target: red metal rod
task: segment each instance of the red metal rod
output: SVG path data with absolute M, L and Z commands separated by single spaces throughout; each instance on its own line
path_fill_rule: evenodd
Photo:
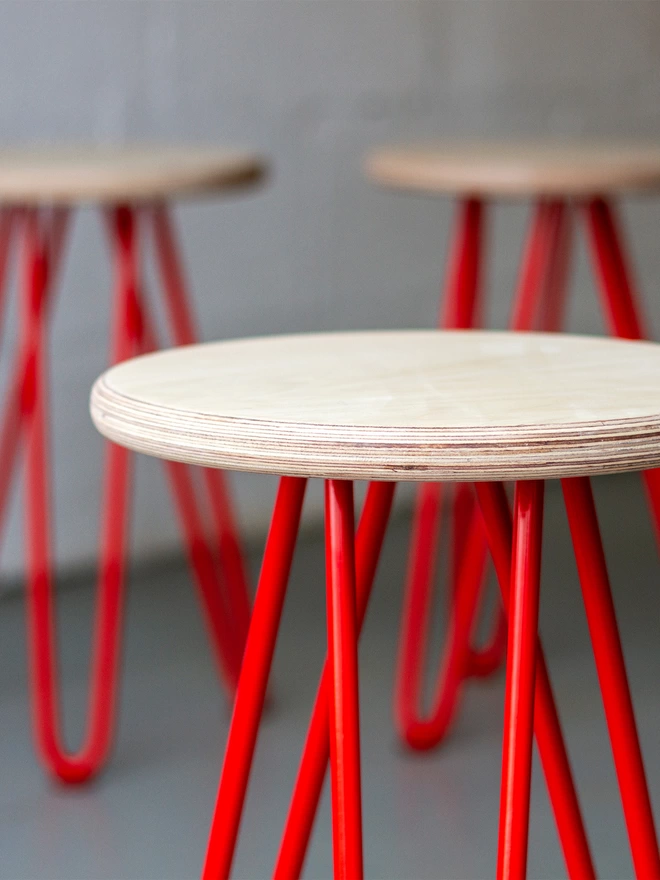
M 501 880 L 522 880 L 526 875 L 532 756 L 537 635 L 540 583 L 543 501 L 543 484 L 540 480 L 516 483 L 514 506 L 514 521 L 509 616 L 509 628 L 504 718 L 504 734 L 497 876 Z
M 625 256 L 625 249 L 622 232 L 611 204 L 601 197 L 590 200 L 585 206 L 587 231 L 592 260 L 610 333 L 615 336 L 632 339 L 644 339 L 649 338 L 629 263 Z
M 363 872 L 361 782 L 357 640 L 358 636 L 356 603 L 353 484 L 347 481 L 328 480 L 325 484 L 326 547 L 326 580 L 329 677 L 332 683 L 329 718 L 334 877 L 338 880 L 361 880 Z
M 39 331 L 39 323 L 36 319 L 37 315 L 41 321 L 46 321 L 50 297 L 59 266 L 59 260 L 68 224 L 68 212 L 64 209 L 53 210 L 49 223 L 49 288 L 41 298 L 41 310 L 24 323 L 10 383 L 6 397 L 0 433 L 0 535 L 3 531 L 12 479 L 17 471 L 17 458 L 27 418 L 26 402 L 30 399 L 24 392 L 26 382 L 30 380 L 30 374 L 33 369 L 33 354 Z M 5 276 L 9 255 L 10 233 L 18 233 L 21 221 L 26 221 L 26 212 L 19 209 L 9 209 L 10 223 L 6 231 L 7 236 L 0 246 L 0 295 L 4 303 Z
M 556 267 L 558 235 L 563 220 L 564 206 L 561 201 L 541 199 L 536 204 L 522 260 L 510 322 L 511 329 L 518 331 L 530 331 L 538 328 L 540 310 Z
M 624 657 L 617 625 L 615 611 L 590 483 L 587 478 L 563 479 L 562 486 L 594 654 L 635 870 L 638 878 L 660 878 L 660 855 L 631 696 L 626 674 Z
M 537 327 L 545 331 L 558 331 L 562 327 L 568 284 L 568 276 L 570 265 L 570 218 L 568 206 L 560 200 L 541 200 L 537 204 L 522 263 L 511 323 L 514 330 L 531 330 Z M 478 652 L 472 650 L 469 662 L 469 674 L 473 676 L 488 676 L 501 664 L 506 648 L 506 618 L 499 608 L 494 629 L 488 643 Z
M 449 259 L 446 292 L 438 325 L 447 329 L 468 329 L 480 323 L 482 277 L 485 230 L 485 205 L 482 200 L 467 197 L 458 203 L 456 222 L 457 233 L 452 245 Z
M 49 771 L 63 782 L 78 783 L 86 780 L 100 769 L 110 748 L 114 724 L 120 633 L 128 475 L 127 456 L 123 450 L 110 451 L 106 485 L 107 513 L 102 529 L 98 595 L 93 648 L 88 727 L 82 746 L 77 753 L 67 753 L 61 742 L 57 678 L 56 641 L 50 541 L 48 472 L 46 324 L 41 321 L 31 380 L 26 385 L 25 397 L 29 416 L 26 477 L 27 483 L 26 507 L 28 555 L 28 621 L 33 691 L 33 710 L 38 748 Z M 30 280 L 26 294 L 32 322 L 39 322 L 38 310 L 48 288 L 50 267 L 49 260 L 59 249 L 54 235 L 40 240 L 38 215 L 32 211 L 26 221 L 27 262 Z M 130 351 L 130 338 L 127 324 L 131 283 L 134 266 L 134 243 L 130 220 L 125 229 L 125 248 L 118 267 L 115 328 L 113 332 L 113 359 L 127 356 Z
M 329 697 L 331 685 L 328 660 L 326 659 L 318 688 L 299 769 L 279 851 L 273 874 L 274 880 L 290 880 L 301 875 L 329 759 Z M 371 483 L 368 489 L 356 537 L 356 577 L 358 634 L 363 626 L 377 566 L 392 505 L 395 483 Z
M 569 876 L 574 880 L 594 880 L 595 872 L 559 718 L 542 647 L 538 639 L 536 651 L 537 655 L 534 712 L 534 731 Z M 476 489 L 491 552 L 497 573 L 504 607 L 508 610 L 511 574 L 512 518 L 504 486 L 500 483 L 478 483 Z
M 459 581 L 451 608 L 447 639 L 437 691 L 431 711 L 425 719 L 420 719 L 409 704 L 401 702 L 397 719 L 400 734 L 411 747 L 420 750 L 431 749 L 442 739 L 455 715 L 470 651 L 470 640 L 476 621 L 476 611 L 481 590 L 486 553 L 483 525 L 479 516 L 472 516 L 466 542 L 463 562 L 459 570 Z
M 285 477 L 281 479 L 263 560 L 230 728 L 202 876 L 204 880 L 225 880 L 231 869 L 268 681 L 299 525 L 306 483 L 304 479 Z
M 195 576 L 195 582 L 220 676 L 229 694 L 233 694 L 237 685 L 244 642 L 239 639 L 233 625 L 231 609 L 227 605 L 226 592 L 222 588 L 219 569 L 210 547 L 204 520 L 197 503 L 192 469 L 180 463 L 165 461 L 164 467 L 169 480 L 187 549 L 189 560 Z M 132 320 L 136 329 L 139 351 L 143 353 L 154 351 L 159 347 L 142 284 L 142 291 L 136 288 L 131 301 Z M 111 250 L 121 248 L 121 242 L 117 240 L 118 229 L 114 212 L 110 211 L 105 214 Z M 139 216 L 136 211 L 133 219 L 137 224 Z
M 611 204 L 600 196 L 591 200 L 585 207 L 588 241 L 600 294 L 610 333 L 623 338 L 636 339 L 646 339 L 650 338 L 633 275 L 620 223 Z M 660 468 L 643 472 L 643 478 L 657 541 L 660 545 Z
M 234 694 L 239 679 L 244 643 L 238 640 L 234 631 L 232 615 L 219 584 L 218 569 L 210 549 L 206 530 L 198 509 L 191 472 L 187 466 L 176 462 L 164 462 L 186 544 L 191 566 L 195 574 L 199 597 L 219 671 L 228 694 Z
M 249 585 L 229 488 L 220 470 L 205 467 L 202 471 L 206 485 L 217 535 L 216 545 L 220 563 L 219 570 L 220 583 L 230 612 L 235 640 L 239 648 L 238 666 L 235 672 L 236 677 L 240 669 L 240 661 L 246 638 L 251 610 L 250 606 Z M 192 309 L 172 222 L 166 206 L 161 203 L 151 207 L 149 211 L 154 238 L 157 264 L 160 272 L 166 307 L 168 311 L 175 345 L 187 345 L 198 341 Z
M 538 316 L 539 329 L 548 332 L 559 332 L 564 326 L 570 274 L 572 250 L 572 224 L 571 209 L 566 202 L 554 202 L 552 238 L 548 269 Z
M 397 658 L 394 703 L 395 723 L 404 741 L 413 748 L 428 748 L 438 743 L 448 724 L 430 723 L 420 715 L 421 695 L 436 572 L 437 549 L 442 493 L 439 484 L 426 484 L 419 487 L 415 505 L 411 545 L 405 589 Z M 457 210 L 457 231 L 449 261 L 447 285 L 440 325 L 449 328 L 467 328 L 477 325 L 480 308 L 485 207 L 480 200 L 469 198 L 459 203 Z M 451 567 L 453 587 L 450 592 L 451 604 L 455 602 L 470 524 L 474 520 L 477 528 L 481 528 L 479 518 L 473 516 L 473 505 L 469 487 L 458 487 L 453 502 Z M 483 583 L 485 570 L 485 541 L 482 536 L 483 551 L 476 551 L 482 562 L 481 570 L 471 562 L 468 570 L 480 584 L 469 585 L 470 596 Z M 445 677 L 438 680 L 450 686 L 448 692 L 438 698 L 445 707 L 456 700 L 459 683 Z M 446 660 L 443 666 L 463 677 L 469 672 L 461 650 L 461 664 Z M 490 654 L 484 659 L 489 666 L 495 658 Z
M 11 247 L 12 236 L 16 229 L 20 215 L 20 210 L 12 207 L 0 207 L 0 326 L 1 328 L 6 300 L 6 277 Z

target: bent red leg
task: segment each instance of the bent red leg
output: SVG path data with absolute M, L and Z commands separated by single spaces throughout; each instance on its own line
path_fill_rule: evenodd
M 32 367 L 33 353 L 41 321 L 46 321 L 49 301 L 49 294 L 45 291 L 40 304 L 42 311 L 37 308 L 25 322 L 21 330 L 19 344 L 6 397 L 0 432 L 0 535 L 3 531 L 4 519 L 7 511 L 12 479 L 17 470 L 17 462 L 20 445 L 27 419 L 25 385 Z M 0 219 L 0 312 L 3 308 L 6 297 L 6 275 L 12 237 L 17 240 L 21 227 L 33 213 L 23 209 L 13 208 L 4 210 Z M 67 226 L 68 212 L 59 208 L 52 214 L 48 235 L 50 288 L 57 275 L 59 259 Z
M 515 490 L 511 582 L 509 605 L 509 627 L 504 719 L 504 735 L 497 877 L 501 880 L 522 880 L 526 875 L 532 752 L 540 575 L 543 497 L 543 483 L 539 481 L 518 482 Z
M 206 485 L 217 536 L 217 549 L 220 565 L 220 581 L 231 617 L 234 636 L 239 649 L 234 677 L 238 677 L 241 658 L 249 624 L 250 610 L 249 585 L 229 488 L 221 471 L 205 467 L 202 471 Z M 157 261 L 174 341 L 176 345 L 187 345 L 198 341 L 190 298 L 171 220 L 164 204 L 157 204 L 150 209 Z
M 231 869 L 268 681 L 299 525 L 306 483 L 304 479 L 285 477 L 281 479 L 264 555 L 232 717 L 202 876 L 205 880 L 225 880 Z
M 419 716 L 430 616 L 432 611 L 442 490 L 439 484 L 425 484 L 419 487 L 415 506 L 408 569 L 405 586 L 397 660 L 394 696 L 394 713 L 396 726 L 404 740 L 413 747 L 413 743 L 408 741 L 406 732 L 410 725 L 425 723 Z M 449 262 L 445 299 L 440 324 L 448 328 L 466 328 L 476 325 L 479 316 L 485 207 L 480 200 L 469 198 L 459 203 L 457 210 L 456 233 Z M 465 493 L 471 491 L 462 488 L 455 499 L 452 538 L 454 547 L 452 569 L 458 574 L 470 521 L 474 517 L 465 514 L 469 503 Z M 452 589 L 450 595 L 453 604 L 457 589 Z
M 536 649 L 537 656 L 534 710 L 534 731 L 569 876 L 574 880 L 595 880 L 595 872 L 559 718 L 540 639 Z M 476 488 L 491 553 L 497 573 L 505 609 L 509 608 L 511 571 L 512 519 L 504 486 L 500 483 L 478 483 Z
M 273 874 L 274 880 L 290 880 L 301 875 L 329 759 L 329 697 L 331 685 L 329 663 L 326 659 L 320 681 L 279 852 Z M 363 625 L 392 504 L 395 483 L 370 483 L 355 541 L 358 634 Z
M 90 689 L 88 726 L 82 747 L 75 753 L 67 753 L 61 741 L 59 716 L 55 627 L 49 516 L 47 410 L 47 364 L 44 324 L 35 353 L 31 397 L 26 469 L 27 489 L 26 509 L 28 557 L 28 620 L 33 681 L 35 730 L 38 748 L 50 772 L 64 782 L 80 783 L 98 772 L 106 758 L 111 745 L 116 705 L 128 486 L 127 453 L 118 447 L 109 449 L 106 477 L 106 502 L 102 536 Z M 125 229 L 126 250 L 118 267 L 115 326 L 113 332 L 113 361 L 131 354 L 130 297 L 133 256 L 132 228 L 129 221 Z M 32 289 L 29 296 L 33 305 L 45 294 L 57 245 L 54 225 L 50 242 L 47 235 L 41 242 L 36 214 L 31 214 L 26 221 Z
M 605 560 L 590 483 L 587 478 L 574 478 L 561 481 L 595 659 L 635 870 L 638 878 L 660 878 L 660 855 L 635 719 Z
M 569 255 L 569 231 L 566 205 L 560 200 L 543 200 L 537 203 L 526 243 L 519 276 L 511 320 L 511 328 L 518 331 L 535 329 L 537 325 L 546 330 L 555 330 L 560 328 L 565 302 Z M 502 608 L 498 604 L 493 631 L 483 648 L 471 650 L 468 665 L 469 675 L 483 677 L 492 674 L 502 663 L 506 650 L 506 619 Z
M 432 749 L 443 737 L 455 715 L 461 688 L 466 676 L 466 670 L 470 652 L 470 640 L 476 620 L 476 613 L 483 577 L 486 549 L 482 522 L 478 516 L 472 516 L 465 544 L 464 560 L 459 570 L 459 580 L 450 612 L 450 620 L 441 670 L 432 709 L 425 718 L 421 718 L 406 705 L 397 718 L 400 734 L 411 747 L 420 750 Z
M 511 320 L 512 329 L 520 331 L 538 328 L 547 331 L 555 331 L 561 329 L 565 305 L 570 258 L 570 219 L 565 202 L 554 200 L 539 200 L 536 206 L 523 256 Z M 469 664 L 470 675 L 487 676 L 501 664 L 506 648 L 506 618 L 500 606 L 497 613 L 493 632 L 485 646 L 478 651 L 472 650 Z
M 597 283 L 609 331 L 613 335 L 630 339 L 649 339 L 650 335 L 636 289 L 630 262 L 627 254 L 620 223 L 617 219 L 613 206 L 601 196 L 588 202 L 585 208 L 588 238 Z M 656 468 L 642 473 L 657 540 L 660 545 L 660 469 Z
M 220 676 L 229 694 L 234 693 L 239 676 L 243 642 L 238 640 L 232 624 L 231 609 L 227 607 L 225 591 L 221 589 L 218 567 L 210 547 L 204 520 L 200 511 L 190 468 L 178 462 L 164 462 L 173 495 L 198 593 Z M 135 329 L 137 350 L 144 353 L 159 348 L 143 288 L 136 275 L 131 302 L 132 319 Z M 122 253 L 121 225 L 116 211 L 110 210 L 105 214 L 112 253 Z M 131 214 L 131 222 L 137 226 L 138 216 L 137 212 Z

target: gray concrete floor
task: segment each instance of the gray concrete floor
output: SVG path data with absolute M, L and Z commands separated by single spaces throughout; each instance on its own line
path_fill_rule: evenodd
M 200 617 L 185 567 L 173 564 L 166 569 L 134 577 L 130 597 L 120 725 L 115 753 L 106 774 L 88 787 L 68 791 L 47 781 L 36 764 L 31 744 L 25 670 L 23 604 L 17 596 L 0 603 L 0 877 L 12 880 L 107 878 L 195 878 L 199 873 L 228 724 L 228 710 L 216 681 Z M 392 523 L 361 648 L 361 684 L 365 850 L 366 872 L 370 878 L 483 878 L 493 876 L 496 860 L 503 678 L 467 686 L 460 720 L 442 749 L 423 755 L 407 754 L 396 742 L 391 725 L 390 696 L 408 523 L 402 518 Z M 565 520 L 557 487 L 548 489 L 542 609 L 542 631 L 600 876 L 617 879 L 633 874 Z M 324 649 L 323 561 L 320 535 L 303 539 L 296 560 L 276 659 L 272 705 L 263 724 L 235 868 L 237 878 L 267 878 L 270 874 Z M 653 800 L 660 805 L 660 706 L 657 684 L 660 667 L 660 570 L 639 484 L 627 476 L 597 481 L 597 496 Z M 84 704 L 91 590 L 61 590 L 62 675 L 69 741 L 78 741 Z M 535 758 L 529 863 L 531 878 L 565 876 L 540 767 Z M 307 864 L 307 878 L 331 877 L 329 806 L 326 790 Z

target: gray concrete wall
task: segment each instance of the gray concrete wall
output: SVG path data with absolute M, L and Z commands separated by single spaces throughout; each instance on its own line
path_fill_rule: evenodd
M 126 142 L 134 139 L 225 142 L 255 146 L 272 159 L 273 173 L 268 189 L 245 199 L 182 206 L 176 211 L 205 338 L 299 329 L 429 325 L 433 322 L 450 215 L 446 201 L 378 193 L 361 178 L 360 159 L 367 147 L 380 142 L 443 135 L 660 135 L 660 3 L 634 0 L 513 2 L 507 0 L 295 2 L 192 2 L 6 2 L 0 3 L 0 141 L 7 143 L 59 141 Z M 57 557 L 61 567 L 90 563 L 95 551 L 100 443 L 87 417 L 86 400 L 91 381 L 104 365 L 107 342 L 109 274 L 97 218 L 87 209 L 78 216 L 54 322 L 54 379 Z M 144 558 L 174 547 L 175 533 L 157 463 L 143 460 L 139 466 L 134 539 L 136 553 Z M 525 206 L 499 207 L 492 232 L 490 287 L 493 324 L 504 325 L 526 214 Z M 624 205 L 640 279 L 656 327 L 660 327 L 660 201 L 642 200 Z M 246 529 L 259 532 L 267 519 L 274 484 L 268 478 L 239 478 L 234 481 Z M 573 329 L 592 331 L 600 327 L 583 253 L 579 252 L 571 319 Z M 11 577 L 22 569 L 21 509 L 16 502 L 2 550 L 2 572 Z M 13 343 L 11 328 L 3 347 L 2 372 Z M 317 493 L 310 515 L 319 513 Z

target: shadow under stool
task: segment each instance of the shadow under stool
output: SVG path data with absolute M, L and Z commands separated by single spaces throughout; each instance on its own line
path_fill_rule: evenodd
M 57 673 L 50 503 L 48 345 L 57 279 L 72 214 L 83 203 L 98 206 L 113 268 L 112 323 L 108 336 L 112 364 L 159 346 L 140 268 L 143 239 L 151 238 L 162 300 L 174 345 L 196 342 L 197 331 L 168 205 L 173 200 L 215 197 L 251 188 L 264 174 L 263 162 L 253 153 L 212 148 L 138 146 L 123 148 L 43 148 L 0 152 L 0 294 L 4 294 L 11 249 L 19 253 L 20 328 L 0 433 L 0 519 L 6 514 L 12 478 L 19 467 L 21 451 L 25 456 L 25 485 L 28 637 L 35 738 L 40 757 L 49 773 L 66 783 L 80 783 L 97 773 L 104 765 L 112 744 L 118 682 L 131 482 L 131 458 L 126 449 L 109 443 L 105 454 L 96 611 L 91 667 L 88 727 L 80 750 L 70 754 L 62 741 Z M 172 461 L 166 469 L 221 677 L 229 695 L 233 697 L 249 622 L 250 597 L 230 492 L 220 471 L 206 470 L 198 486 L 191 470 Z
M 327 653 L 273 876 L 286 880 L 300 875 L 329 761 L 335 877 L 358 880 L 363 871 L 357 644 L 390 509 L 395 481 L 456 481 L 474 484 L 480 518 L 497 572 L 509 627 L 497 878 L 522 878 L 526 875 L 532 747 L 536 739 L 568 872 L 573 879 L 596 875 L 538 631 L 544 481 L 561 480 L 634 866 L 639 878 L 660 878 L 660 854 L 589 477 L 660 465 L 660 346 L 651 343 L 550 334 L 431 330 L 295 335 L 214 343 L 147 355 L 112 368 L 94 384 L 91 413 L 98 430 L 117 444 L 168 460 L 281 475 L 252 615 L 203 872 L 204 880 L 218 880 L 230 875 L 308 477 L 325 480 Z M 357 531 L 354 523 L 353 486 L 355 480 L 371 480 Z M 512 513 L 502 481 L 516 482 Z
M 446 329 L 474 328 L 483 325 L 487 216 L 498 201 L 512 200 L 532 202 L 533 210 L 511 309 L 510 329 L 556 331 L 563 328 L 569 288 L 571 245 L 578 222 L 584 228 L 605 323 L 611 335 L 633 339 L 650 338 L 638 295 L 614 200 L 627 193 L 656 195 L 660 190 L 660 145 L 604 140 L 590 142 L 449 142 L 416 146 L 380 147 L 367 156 L 366 173 L 376 184 L 396 191 L 453 198 L 456 208 L 447 273 L 441 297 L 439 325 Z M 457 714 L 462 686 L 467 678 L 489 676 L 499 668 L 505 654 L 506 630 L 502 609 L 498 606 L 492 630 L 483 647 L 473 646 L 484 590 L 487 560 L 486 538 L 476 514 L 476 497 L 468 485 L 444 486 L 434 483 L 420 485 L 416 500 L 401 625 L 394 698 L 394 716 L 400 738 L 413 749 L 431 749 L 446 736 Z M 424 671 L 438 561 L 444 495 L 450 520 L 449 585 L 449 622 L 444 651 L 430 707 L 423 708 Z M 660 542 L 660 470 L 643 474 L 653 523 Z M 464 616 L 454 606 L 461 600 L 470 611 Z M 459 598 L 458 585 L 467 593 Z

